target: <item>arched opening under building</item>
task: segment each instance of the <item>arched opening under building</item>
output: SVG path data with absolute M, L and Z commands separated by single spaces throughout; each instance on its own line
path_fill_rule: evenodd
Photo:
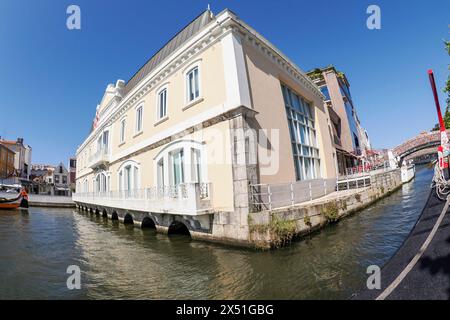
M 133 218 L 131 214 L 127 213 L 124 218 L 124 224 L 129 225 L 135 224 L 134 223 Z
M 177 221 L 173 221 L 168 230 L 168 235 L 185 235 L 190 237 L 191 235 L 189 230 L 184 223 Z
M 154 221 L 149 217 L 145 217 L 142 221 L 141 226 L 142 229 L 156 229 L 156 226 Z
M 102 216 L 103 218 L 107 218 L 107 213 L 106 209 L 103 209 Z
M 99 209 L 97 209 L 96 208 L 95 213 L 96 216 L 100 215 L 100 213 Z
M 115 221 L 118 220 L 118 215 L 116 211 L 114 211 L 111 216 L 111 220 Z

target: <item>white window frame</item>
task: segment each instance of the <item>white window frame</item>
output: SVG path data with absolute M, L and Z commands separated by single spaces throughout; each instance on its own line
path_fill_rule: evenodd
M 198 150 L 200 153 L 201 165 L 200 172 L 201 182 L 208 182 L 207 152 L 206 147 L 203 143 L 192 140 L 178 140 L 170 143 L 161 150 L 154 159 L 154 186 L 162 187 L 158 185 L 158 164 L 163 158 L 164 164 L 164 175 L 163 179 L 166 186 L 173 186 L 173 174 L 172 170 L 173 164 L 171 159 L 171 155 L 178 150 L 183 149 L 183 162 L 184 166 L 183 170 L 184 178 L 184 183 L 196 183 L 195 179 L 193 179 L 192 165 L 192 149 Z
M 126 132 L 126 124 L 127 117 L 123 117 L 119 122 L 119 143 L 121 144 L 125 143 L 126 139 L 125 140 Z
M 186 109 L 195 104 L 202 101 L 203 97 L 202 92 L 203 94 L 202 85 L 202 71 L 201 64 L 202 60 L 200 59 L 196 61 L 195 61 L 185 68 L 183 72 L 185 96 L 185 105 L 187 105 L 183 108 Z M 189 79 L 188 77 L 191 72 L 197 68 L 198 70 L 198 88 L 199 90 L 198 97 L 196 97 L 192 100 L 190 100 L 189 83 Z
M 111 173 L 107 171 L 100 171 L 95 175 L 94 179 L 95 183 L 95 192 L 106 192 L 110 191 L 110 183 L 109 185 Z M 99 179 L 100 185 L 97 185 L 97 179 Z
M 121 191 L 131 191 L 129 190 L 125 190 L 125 184 L 124 177 L 125 179 L 124 169 L 129 166 L 131 166 L 130 170 L 131 176 L 131 180 L 130 184 L 132 188 L 131 190 L 140 189 L 141 183 L 141 167 L 139 163 L 133 160 L 128 160 L 124 162 L 123 162 L 117 171 L 118 181 L 118 190 Z M 135 177 L 135 168 L 137 168 L 138 176 L 139 177 Z M 138 186 L 135 189 L 134 186 Z
M 135 108 L 135 135 L 137 135 L 143 132 L 144 113 L 144 104 L 142 103 Z M 141 114 L 140 112 L 141 117 L 139 120 L 138 116 L 139 118 L 139 110 L 141 110 Z M 138 128 L 138 126 L 140 123 L 140 128 Z
M 157 95 L 157 102 L 156 104 L 157 108 L 156 113 L 156 117 L 157 121 L 160 121 L 164 119 L 168 118 L 168 101 L 169 99 L 168 90 L 169 92 L 167 84 L 158 90 Z M 164 91 L 165 93 L 165 113 L 163 116 L 160 112 L 161 108 L 161 103 L 160 96 Z
M 195 66 L 189 70 L 186 74 L 186 81 L 187 99 L 187 103 L 191 103 L 195 101 L 200 98 L 200 70 L 198 66 Z M 197 78 L 196 79 L 193 75 L 193 83 L 191 83 L 190 78 L 191 74 L 194 74 L 194 71 L 198 71 L 196 73 Z M 198 93 L 195 86 L 196 84 L 198 88 Z M 191 84 L 193 84 L 194 88 L 191 87 Z M 190 96 L 192 95 L 193 97 Z

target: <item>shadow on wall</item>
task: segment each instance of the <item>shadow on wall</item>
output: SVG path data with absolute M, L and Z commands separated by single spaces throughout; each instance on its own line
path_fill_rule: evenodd
M 169 227 L 168 231 L 168 235 L 186 235 L 190 237 L 190 232 L 186 225 L 183 223 L 178 221 L 174 221 Z
M 433 259 L 429 257 L 424 257 L 421 261 L 420 269 L 429 269 L 429 273 L 433 276 L 441 272 L 449 278 L 449 283 L 450 281 L 450 254 L 447 255 Z M 450 299 L 450 287 L 448 288 L 447 289 L 447 299 Z M 450 237 L 446 239 L 446 243 L 450 243 Z
M 149 217 L 145 217 L 142 221 L 141 226 L 142 229 L 156 229 L 156 225 L 154 221 Z

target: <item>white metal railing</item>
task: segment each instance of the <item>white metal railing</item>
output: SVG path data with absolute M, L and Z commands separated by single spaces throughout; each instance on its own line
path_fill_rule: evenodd
M 102 148 L 95 153 L 89 157 L 89 167 L 92 167 L 97 165 L 101 163 L 108 163 L 110 159 L 109 153 L 109 149 Z
M 368 163 L 366 164 L 348 168 L 345 169 L 345 173 L 340 175 L 340 177 L 344 177 L 349 178 L 349 177 L 361 175 L 371 173 L 373 174 L 390 170 L 390 167 L 388 162 L 384 162 L 382 165 L 374 166 Z
M 371 186 L 372 182 L 371 175 L 370 173 L 364 173 L 366 174 L 355 175 L 344 177 L 340 177 L 337 179 L 336 186 L 336 191 L 340 191 L 354 189 L 363 188 Z
M 193 215 L 200 214 L 211 209 L 211 187 L 210 183 L 185 183 L 175 186 L 153 187 L 142 189 L 81 193 L 73 193 L 73 200 L 76 202 L 122 209 L 144 211 L 149 212 Z
M 265 210 L 271 210 L 277 208 L 297 205 L 304 202 L 313 200 L 322 197 L 335 191 L 336 187 L 336 179 L 318 179 L 316 180 L 302 181 L 280 184 L 254 184 L 250 186 L 251 198 L 251 205 L 254 212 Z

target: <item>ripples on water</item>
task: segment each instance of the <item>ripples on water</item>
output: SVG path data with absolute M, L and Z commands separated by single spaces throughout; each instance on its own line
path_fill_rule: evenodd
M 399 191 L 369 208 L 321 231 L 310 238 L 297 242 L 283 249 L 269 252 L 259 252 L 193 241 L 183 236 L 168 237 L 151 230 L 143 230 L 101 218 L 63 209 L 31 208 L 28 215 L 18 212 L 0 212 L 0 299 L 26 298 L 53 299 L 268 299 L 321 299 L 346 298 L 363 286 L 366 280 L 366 267 L 373 264 L 383 265 L 401 245 L 417 220 L 428 196 L 432 170 L 418 169 L 415 181 L 402 187 Z M 79 265 L 82 271 L 82 289 L 70 291 L 66 288 L 67 267 L 74 264 Z

